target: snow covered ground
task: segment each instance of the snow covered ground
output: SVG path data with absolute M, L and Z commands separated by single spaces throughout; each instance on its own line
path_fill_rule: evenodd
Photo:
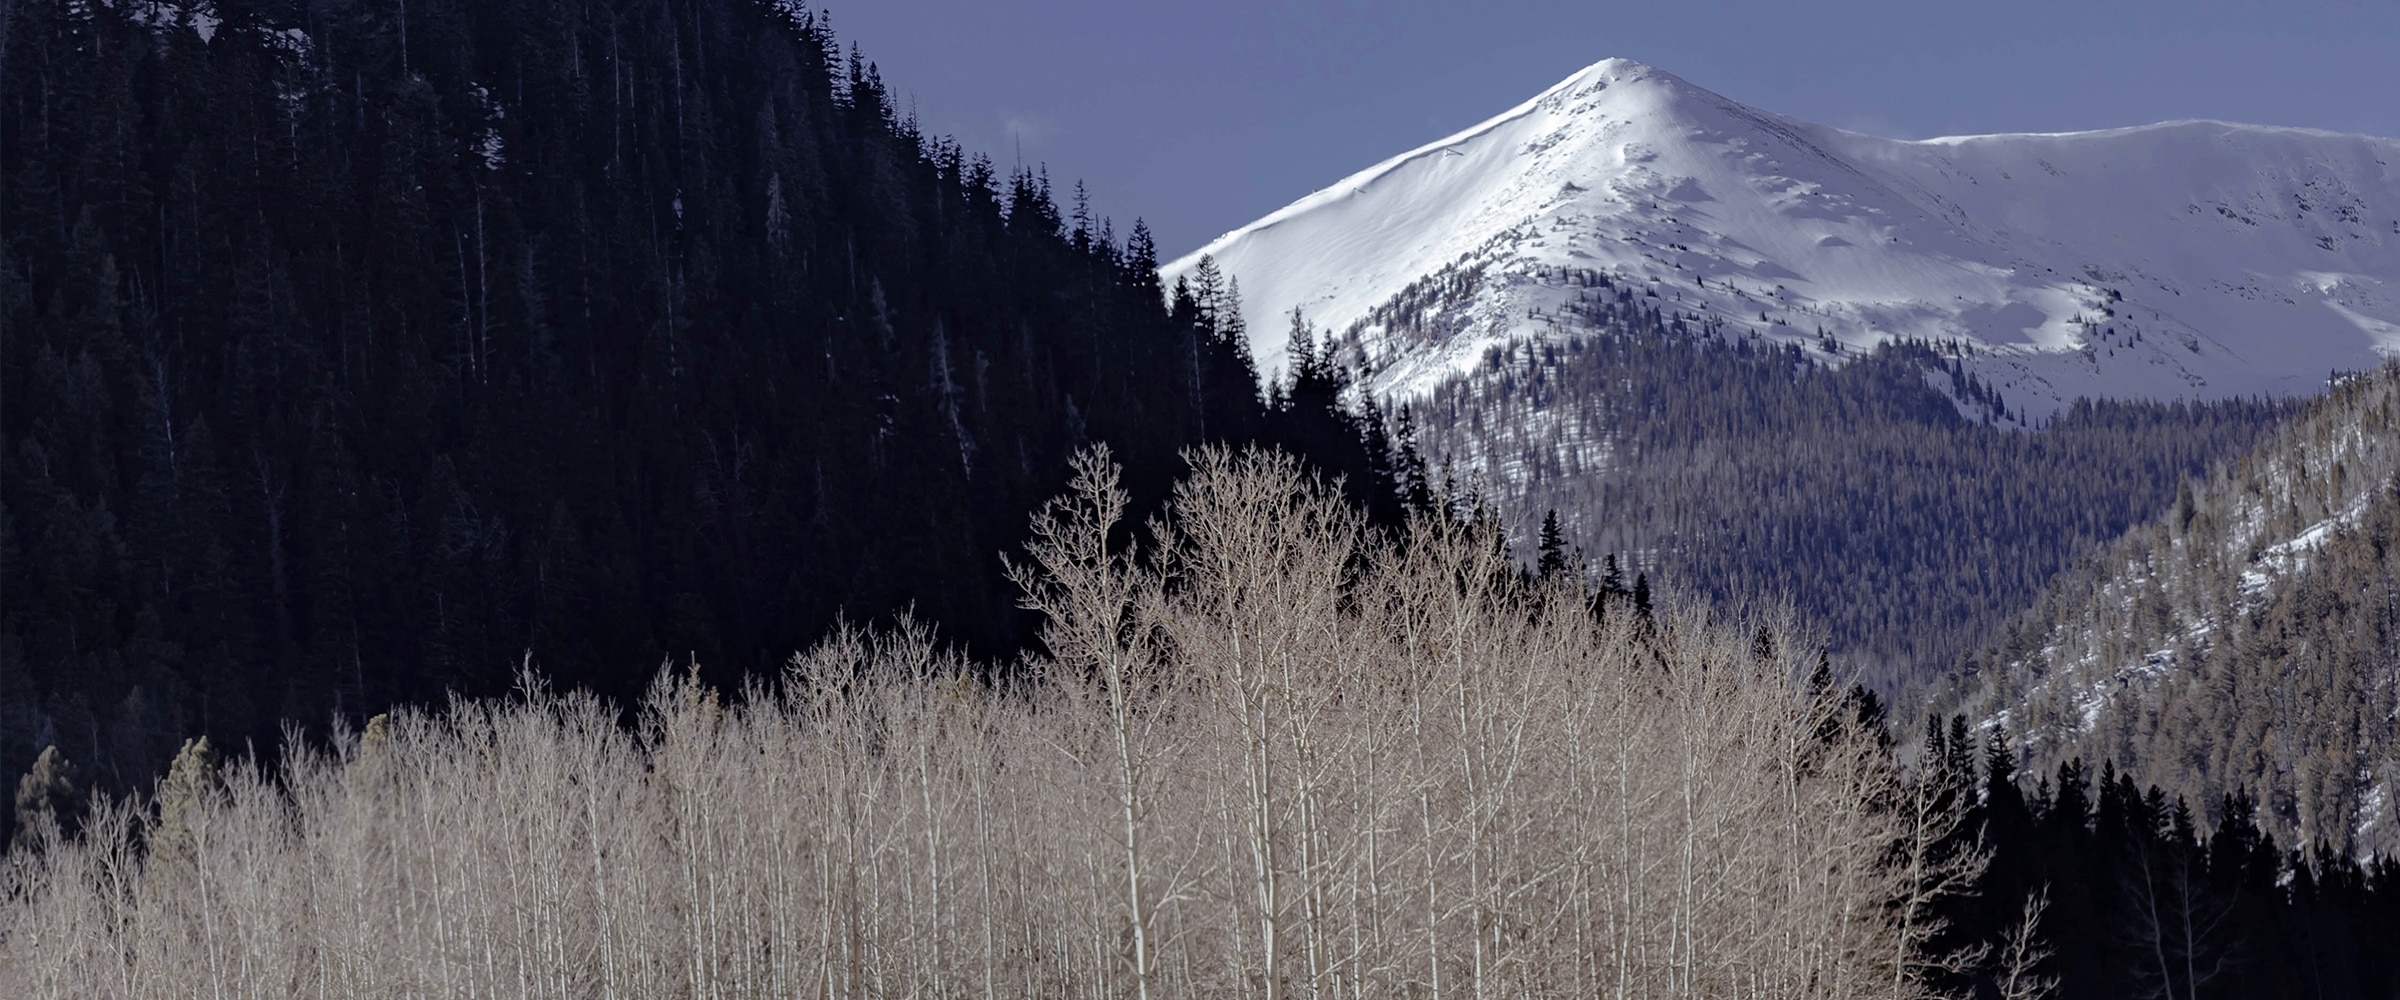
M 2039 418 L 2077 397 L 2201 398 L 2318 392 L 2332 371 L 2364 369 L 2400 352 L 2400 140 L 2198 120 L 2086 133 L 2005 135 L 1902 141 L 1860 135 L 1752 109 L 1639 62 L 1602 61 L 1495 119 L 1364 170 L 1162 268 L 1170 284 L 1208 254 L 1239 280 L 1262 371 L 1279 368 L 1293 306 L 1324 330 L 1357 332 L 1372 391 L 1410 397 L 1472 367 L 1492 344 L 1564 332 L 1563 307 L 1583 291 L 1569 275 L 1596 273 L 1667 312 L 1720 319 L 1729 331 L 1818 346 L 1820 329 L 1849 350 L 1896 337 L 1955 343 L 2012 408 Z M 1474 293 L 1431 340 L 1398 337 L 1366 320 L 1413 282 L 1442 271 L 1477 273 Z

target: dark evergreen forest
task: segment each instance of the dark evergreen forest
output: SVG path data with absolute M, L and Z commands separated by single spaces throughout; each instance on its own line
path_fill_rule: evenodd
M 1961 996 L 2033 997 L 2026 987 L 2049 985 L 2062 1000 L 2134 998 L 2390 998 L 2400 992 L 2400 859 L 2361 859 L 2330 843 L 2281 844 L 2263 829 L 2257 798 L 2238 790 L 2213 803 L 2188 803 L 2102 763 L 2096 774 L 2081 757 L 2062 763 L 2053 774 L 2021 775 L 2005 728 L 1975 736 L 1963 716 L 1929 717 L 1919 756 L 1921 779 L 1940 813 L 1957 819 L 1945 851 L 1983 851 L 1988 859 L 1979 876 L 1937 906 L 1938 940 L 1953 962 L 1934 981 Z M 2011 929 L 2023 926 L 2029 906 L 2039 913 L 2039 933 L 2028 940 L 2034 975 L 2013 985 L 2007 980 Z
M 1326 391 L 1261 400 L 1244 348 L 1191 306 L 1170 316 L 1145 227 L 1122 231 L 1033 168 L 1008 168 L 921 130 L 855 47 L 844 53 L 823 13 L 747 0 L 590 4 L 568 0 L 220 0 L 205 23 L 160 4 L 11 3 L 0 83 L 0 592 L 0 772 L 19 773 L 51 743 L 104 788 L 145 784 L 192 735 L 229 747 L 272 744 L 280 729 L 505 689 L 521 666 L 630 701 L 666 662 L 694 663 L 717 684 L 775 667 L 839 620 L 870 621 L 912 611 L 976 653 L 1002 661 L 1031 638 L 998 554 L 1021 539 L 1031 509 L 1063 487 L 1070 453 L 1092 441 L 1111 444 L 1138 498 L 1161 497 L 1185 446 L 1211 440 L 1275 442 L 1316 453 L 1367 497 L 1380 468 Z

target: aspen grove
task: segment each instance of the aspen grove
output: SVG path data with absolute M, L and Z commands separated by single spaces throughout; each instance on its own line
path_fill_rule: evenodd
M 1105 451 L 1084 454 L 1071 492 L 1040 512 L 1016 579 L 1045 622 L 1043 655 L 1003 668 L 968 661 L 920 625 L 844 629 L 734 699 L 670 671 L 629 718 L 594 695 L 550 692 L 528 674 L 515 698 L 400 711 L 315 746 L 296 738 L 272 766 L 190 745 L 149 800 L 95 802 L 76 834 L 45 828 L 9 856 L 0 906 L 0 997 L 957 997 L 1910 997 L 1930 992 L 1934 897 L 1968 882 L 1981 860 L 1944 813 L 1925 809 L 1877 728 L 1811 670 L 1817 654 L 1786 622 L 1679 605 L 1639 609 L 1588 600 L 1572 580 L 1527 578 L 1487 523 L 1421 515 L 1397 538 L 1370 530 L 1337 491 L 1279 453 L 1203 450 L 1159 519 L 1137 531 Z

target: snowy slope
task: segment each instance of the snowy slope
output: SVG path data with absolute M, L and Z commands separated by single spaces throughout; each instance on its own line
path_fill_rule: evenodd
M 1210 254 L 1239 281 L 1262 370 L 1280 366 L 1293 306 L 1319 328 L 1354 334 L 1374 391 L 1409 396 L 1470 368 L 1493 344 L 1568 330 L 1563 308 L 1596 273 L 1620 287 L 1656 292 L 1661 309 L 1722 320 L 1730 332 L 1819 345 L 1818 330 L 1853 348 L 1896 337 L 1956 343 L 2014 407 L 2037 417 L 2078 396 L 2196 398 L 2317 392 L 2333 370 L 2361 370 L 2400 352 L 2400 140 L 2201 121 L 2072 134 L 1982 136 L 1909 142 L 1859 135 L 1751 109 L 1641 63 L 1607 59 L 1495 119 L 1375 166 L 1222 238 L 1162 269 L 1170 283 Z M 1474 294 L 1437 304 L 1451 314 L 1405 338 L 1368 318 L 1421 278 L 1468 275 Z

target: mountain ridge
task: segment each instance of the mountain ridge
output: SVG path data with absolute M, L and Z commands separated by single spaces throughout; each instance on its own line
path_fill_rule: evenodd
M 2314 392 L 2333 371 L 2369 368 L 2400 345 L 2400 140 L 2196 119 L 2100 130 L 1887 140 L 1758 110 L 1636 61 L 1598 62 L 1496 117 L 1380 162 L 1225 235 L 1161 269 L 1170 284 L 1208 256 L 1241 281 L 1262 372 L 1279 368 L 1292 309 L 1342 339 L 1369 392 L 1407 399 L 1472 368 L 1493 345 L 1571 332 L 1557 321 L 1579 294 L 1555 273 L 1584 271 L 1738 336 L 1805 345 L 1832 360 L 1885 341 L 1911 339 L 1945 345 L 2036 420 L 2081 396 L 2202 399 Z M 1412 342 L 1371 317 L 1416 282 L 1449 268 L 1496 277 L 1453 309 L 1448 336 Z

